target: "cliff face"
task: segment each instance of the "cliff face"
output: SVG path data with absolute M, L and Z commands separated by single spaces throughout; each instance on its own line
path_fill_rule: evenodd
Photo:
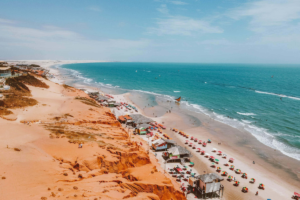
M 47 82 L 51 88 L 41 88 L 37 90 L 29 85 L 32 92 L 32 98 L 38 101 L 38 105 L 16 112 L 17 120 L 12 122 L 10 126 L 6 128 L 5 136 L 16 135 L 16 142 L 11 140 L 5 141 L 2 145 L 7 147 L 5 154 L 6 161 L 11 159 L 10 163 L 4 165 L 6 170 L 12 172 L 7 174 L 6 184 L 0 187 L 6 187 L 1 197 L 5 199 L 21 199 L 25 200 L 38 199 L 87 199 L 91 200 L 108 199 L 116 200 L 120 199 L 139 200 L 181 200 L 185 199 L 183 193 L 174 189 L 172 182 L 156 169 L 156 164 L 143 148 L 139 145 L 141 141 L 139 137 L 127 132 L 117 120 L 108 108 L 100 107 L 83 92 L 71 87 L 64 87 Z M 10 143 L 22 150 L 17 153 L 9 148 Z M 14 127 L 22 127 L 18 130 L 14 130 Z M 18 193 L 13 192 L 18 189 Z
M 140 199 L 181 200 L 185 199 L 183 192 L 175 190 L 170 180 L 161 173 L 157 171 L 155 166 L 151 162 L 149 156 L 144 149 L 139 146 L 140 140 L 137 136 L 128 133 L 117 120 L 108 108 L 91 107 L 77 101 L 81 106 L 80 112 L 72 110 L 65 110 L 71 117 L 65 119 L 53 120 L 44 125 L 46 129 L 50 131 L 50 136 L 48 140 L 43 142 L 42 148 L 56 159 L 61 169 L 58 182 L 67 185 L 72 185 L 76 184 L 76 187 L 84 188 L 86 184 L 90 185 L 94 182 L 93 188 L 100 184 L 102 189 L 90 190 L 89 195 L 85 194 L 86 197 L 96 196 L 100 199 Z M 68 192 L 61 191 L 64 196 L 69 196 Z M 78 144 L 83 144 L 83 148 L 78 148 Z M 84 192 L 81 188 L 76 191 Z

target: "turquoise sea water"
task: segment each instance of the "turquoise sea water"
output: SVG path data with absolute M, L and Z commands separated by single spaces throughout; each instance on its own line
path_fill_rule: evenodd
M 233 127 L 246 130 L 255 136 L 259 141 L 268 146 L 279 150 L 283 153 L 300 161 L 300 66 L 292 65 L 261 65 L 231 64 L 201 64 L 171 63 L 115 63 L 103 63 L 71 64 L 60 66 L 67 73 L 79 80 L 87 84 L 99 87 L 117 88 L 119 92 L 135 91 L 161 97 L 170 100 L 181 96 L 187 109 L 197 112 L 202 112 L 221 122 L 225 123 Z

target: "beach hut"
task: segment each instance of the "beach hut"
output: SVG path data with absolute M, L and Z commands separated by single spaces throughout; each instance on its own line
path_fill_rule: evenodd
M 192 157 L 191 153 L 186 149 L 178 145 L 177 145 L 175 146 L 174 146 L 167 150 L 166 154 L 165 154 L 169 159 L 168 158 L 167 162 L 171 160 L 185 159 L 188 159 L 188 161 L 190 157 Z
M 166 150 L 174 146 L 176 146 L 176 142 L 175 141 L 162 138 L 159 139 L 152 142 L 152 148 L 156 151 L 162 150 Z
M 197 192 L 198 193 L 202 194 L 202 196 L 205 200 L 206 199 L 206 195 L 214 196 L 215 195 L 221 197 L 223 189 L 224 189 L 223 185 L 221 183 L 224 179 L 217 174 L 215 173 L 211 173 L 207 174 L 203 174 L 198 176 L 195 176 L 195 180 L 196 179 L 193 184 L 190 184 L 194 191 L 194 188 Z

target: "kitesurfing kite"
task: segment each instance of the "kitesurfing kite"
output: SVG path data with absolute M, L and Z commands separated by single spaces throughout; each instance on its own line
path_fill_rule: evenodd
M 181 98 L 180 96 L 179 98 L 175 99 L 177 102 L 180 102 Z

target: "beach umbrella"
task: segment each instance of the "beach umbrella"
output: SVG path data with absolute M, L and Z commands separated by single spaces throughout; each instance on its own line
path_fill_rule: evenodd
M 209 156 L 211 154 L 205 153 L 205 156 Z
M 221 170 L 221 167 L 216 168 L 219 170 Z
M 232 179 L 233 178 L 230 174 L 230 176 L 228 176 L 228 179 Z
M 214 151 L 217 151 L 217 149 L 215 148 L 211 149 Z
M 230 168 L 233 169 L 234 169 L 234 165 L 231 165 Z
M 219 159 L 215 159 L 215 162 L 219 162 Z
M 234 159 L 232 158 L 228 159 L 231 161 L 234 161 Z
M 188 166 L 184 166 L 184 168 L 188 168 Z
M 198 148 L 196 149 L 199 151 L 202 149 Z
M 194 165 L 194 163 L 192 162 L 189 163 L 192 165 Z
M 222 154 L 222 151 L 218 151 L 219 154 Z
M 214 159 L 214 156 L 210 156 L 210 159 Z

